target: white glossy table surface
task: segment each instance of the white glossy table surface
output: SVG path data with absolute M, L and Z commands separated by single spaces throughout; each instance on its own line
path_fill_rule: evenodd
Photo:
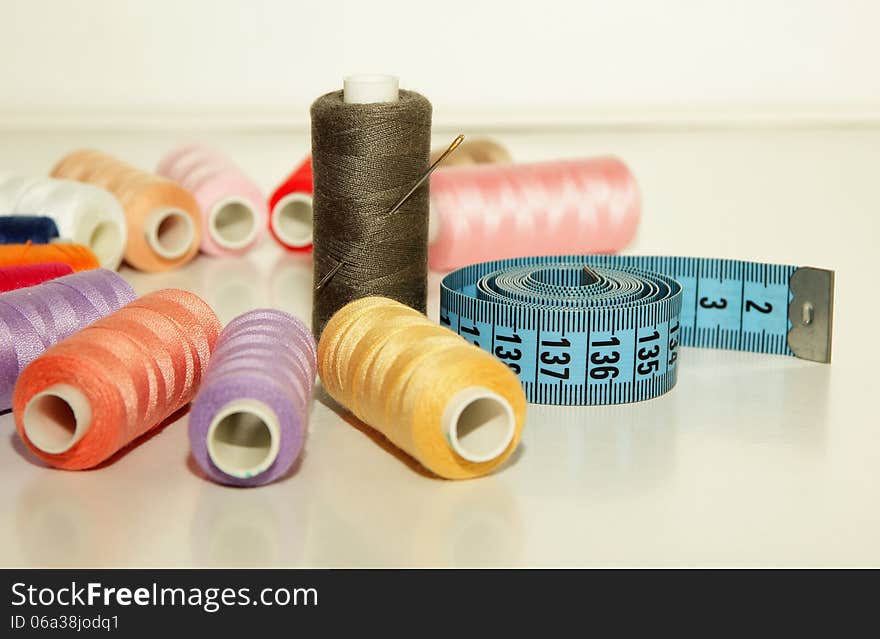
M 827 267 L 837 271 L 833 365 L 828 366 L 781 357 L 683 349 L 678 387 L 659 399 L 635 405 L 589 408 L 531 406 L 520 455 L 497 475 L 475 481 L 450 482 L 426 478 L 384 450 L 318 400 L 314 405 L 306 449 L 296 474 L 280 483 L 252 490 L 224 488 L 204 480 L 189 459 L 185 417 L 112 464 L 94 472 L 64 472 L 41 467 L 22 450 L 9 414 L 0 418 L 0 566 L 317 566 L 880 565 L 880 313 L 875 265 L 880 209 L 880 130 L 756 130 L 498 134 L 520 160 L 615 152 L 631 165 L 644 191 L 644 215 L 638 238 L 628 252 L 734 257 Z M 224 321 L 252 307 L 272 306 L 310 317 L 310 258 L 283 253 L 268 238 L 252 256 L 232 261 L 202 257 L 178 272 L 155 276 L 123 270 L 140 294 L 166 286 L 186 287 L 206 297 Z M 0 169 L 45 173 L 62 153 L 80 146 L 100 148 L 152 168 L 162 152 L 193 137 L 182 133 L 0 133 Z M 306 134 L 199 134 L 235 157 L 268 191 L 300 159 L 308 146 Z M 439 274 L 432 275 L 429 310 L 436 318 Z

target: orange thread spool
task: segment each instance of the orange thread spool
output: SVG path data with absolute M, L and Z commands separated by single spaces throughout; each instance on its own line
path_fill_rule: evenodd
M 47 244 L 28 244 L 0 245 L 0 267 L 19 266 L 44 263 L 63 263 L 69 265 L 74 272 L 99 268 L 99 263 L 96 257 L 89 248 L 83 245 L 59 243 Z
M 201 235 L 201 216 L 198 204 L 192 195 L 181 186 L 165 178 L 133 167 L 113 157 L 97 151 L 82 150 L 71 153 L 61 160 L 52 171 L 52 176 L 86 182 L 106 189 L 117 197 L 124 209 L 128 227 L 128 234 L 124 257 L 130 265 L 140 270 L 155 272 L 176 268 L 190 261 L 197 253 Z
M 34 453 L 52 466 L 72 470 L 94 467 L 158 425 L 192 400 L 202 378 L 222 326 L 212 309 L 195 294 L 175 289 L 164 289 L 142 297 L 52 347 L 26 367 L 18 379 L 13 395 L 13 407 L 17 429 L 23 440 Z

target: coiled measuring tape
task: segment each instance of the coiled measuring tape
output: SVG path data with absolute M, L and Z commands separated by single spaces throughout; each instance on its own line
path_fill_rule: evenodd
M 834 273 L 828 270 L 706 258 L 619 256 L 546 256 L 495 261 L 468 266 L 448 274 L 441 283 L 440 322 L 505 363 L 519 376 L 529 402 L 570 405 L 616 404 L 650 399 L 670 390 L 676 382 L 680 346 L 729 349 L 794 356 L 820 362 L 830 362 Z

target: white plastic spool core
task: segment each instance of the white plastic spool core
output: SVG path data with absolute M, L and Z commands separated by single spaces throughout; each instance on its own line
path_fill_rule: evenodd
M 476 463 L 489 461 L 498 457 L 506 450 L 514 438 L 516 423 L 512 408 L 508 401 L 485 387 L 473 386 L 461 390 L 452 397 L 445 407 L 441 422 L 444 434 L 455 452 L 462 458 Z
M 280 199 L 273 208 L 271 214 L 271 224 L 273 232 L 287 245 L 299 248 L 312 244 L 313 238 L 313 198 L 310 194 L 293 192 Z
M 29 441 L 37 448 L 49 454 L 61 454 L 73 447 L 86 433 L 92 422 L 92 411 L 89 401 L 79 389 L 65 384 L 56 384 L 33 396 L 26 405 L 22 419 L 24 431 Z
M 234 477 L 245 479 L 261 474 L 273 464 L 278 455 L 280 446 L 280 426 L 277 416 L 268 406 L 256 400 L 241 399 L 229 402 L 216 414 L 209 427 L 207 435 L 207 448 L 210 459 L 222 472 Z
M 345 103 L 356 104 L 363 104 L 389 102 L 397 102 L 399 98 L 399 80 L 397 76 L 377 74 L 356 74 L 344 78 L 343 98 Z
M 234 197 L 228 197 L 215 204 L 208 216 L 208 230 L 213 240 L 222 247 L 228 249 L 239 249 L 248 246 L 255 238 L 258 232 L 257 215 L 250 203 L 242 199 Z
M 195 230 L 192 220 L 184 211 L 174 208 L 162 208 L 151 211 L 146 218 L 144 224 L 144 231 L 148 245 L 160 256 L 166 259 L 176 259 L 183 256 L 191 247 L 195 238 Z
M 87 244 L 97 258 L 101 265 L 109 265 L 119 257 L 120 249 L 124 243 L 119 226 L 110 221 L 101 221 L 92 228 L 87 241 Z

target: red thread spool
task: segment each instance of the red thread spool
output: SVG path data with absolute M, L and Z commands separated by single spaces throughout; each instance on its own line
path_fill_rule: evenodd
M 312 212 L 313 178 L 311 156 L 307 156 L 302 162 L 274 192 L 269 201 L 269 229 L 273 237 L 287 250 L 301 252 L 311 251 L 312 245 Z
M 72 470 L 94 467 L 160 424 L 192 399 L 204 375 L 221 327 L 212 309 L 196 295 L 182 290 L 166 289 L 142 297 L 53 346 L 27 366 L 17 381 L 13 396 L 13 407 L 18 432 L 28 447 L 51 466 Z
M 46 281 L 70 274 L 74 271 L 70 265 L 58 262 L 40 263 L 0 268 L 0 293 L 36 285 Z

